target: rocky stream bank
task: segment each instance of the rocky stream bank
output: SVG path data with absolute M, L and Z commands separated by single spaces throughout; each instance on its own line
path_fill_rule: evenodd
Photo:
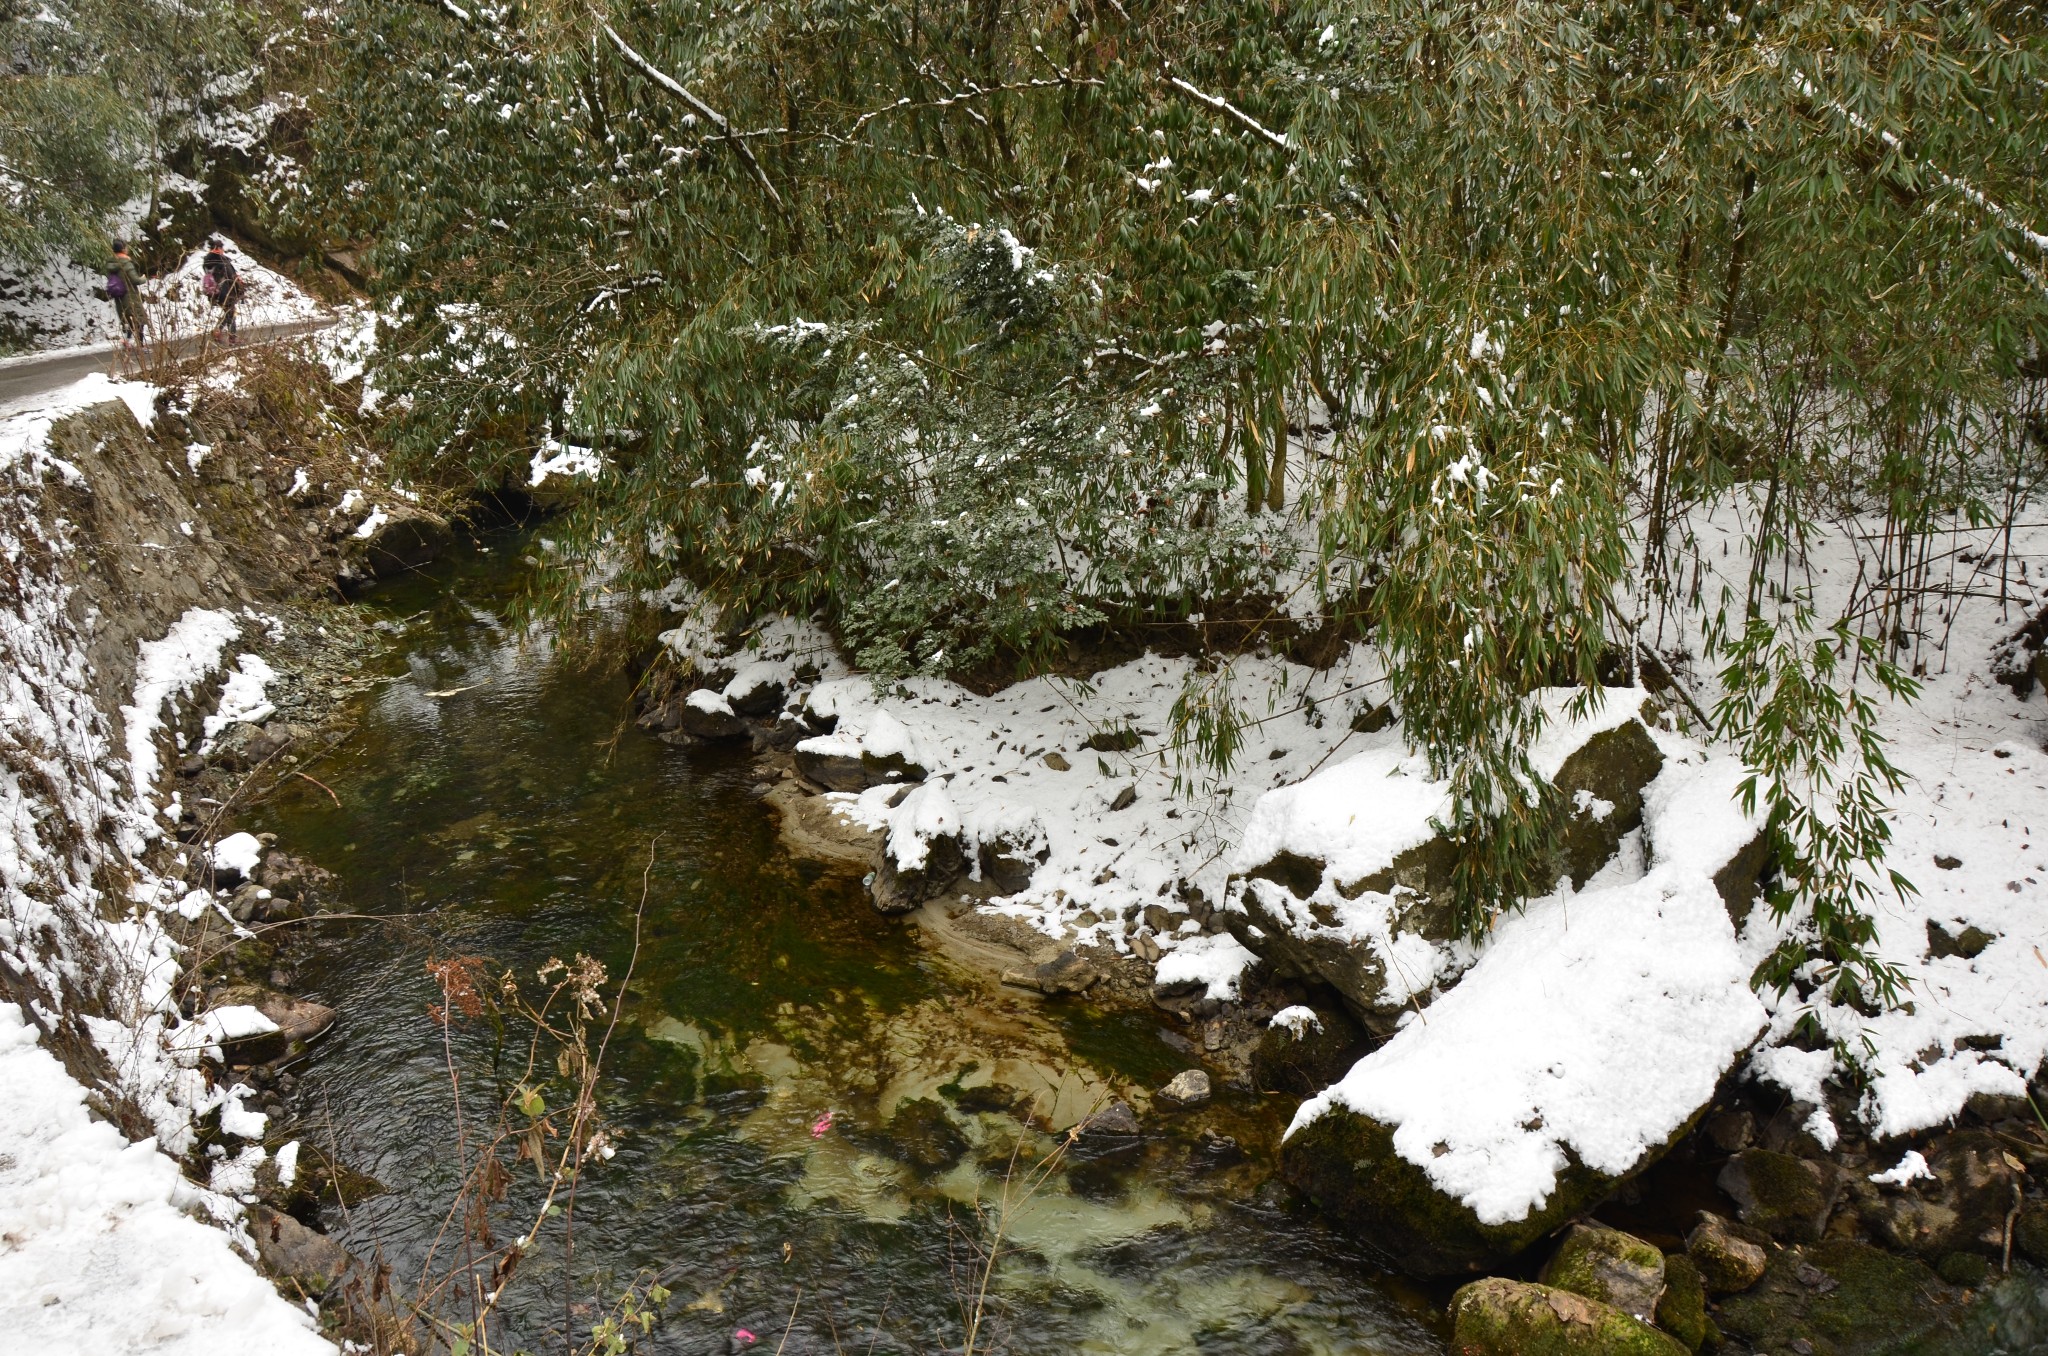
M 1028 683 L 985 697 L 901 687 L 883 701 L 813 629 L 785 628 L 776 644 L 736 634 L 667 645 L 641 685 L 640 723 L 650 736 L 722 757 L 743 748 L 792 853 L 864 881 L 878 928 L 906 926 L 952 962 L 993 976 L 1025 1003 L 1090 1005 L 1157 1021 L 1180 1070 L 1129 1096 L 1061 1110 L 1009 1089 L 1014 1114 L 1115 1149 L 1226 1091 L 1309 1102 L 1277 1156 L 1284 1181 L 1396 1267 L 1431 1279 L 1464 1352 L 1820 1352 L 2023 1350 L 2039 1319 L 2033 1267 L 2048 1266 L 2048 1139 L 2025 1095 L 1976 1093 L 1953 1124 L 1881 1139 L 1859 1133 L 1854 1097 L 1833 1085 L 1807 1103 L 1744 1074 L 1762 1016 L 1696 1005 L 1661 1016 L 1659 988 L 1631 1020 L 1672 1024 L 1673 1067 L 1640 1069 L 1640 1098 L 1657 1108 L 1632 1141 L 1604 1155 L 1586 1137 L 1549 1141 L 1546 1186 L 1517 1213 L 1458 1192 L 1403 1150 L 1413 1109 L 1333 1096 L 1368 1056 L 1460 1021 L 1457 996 L 1486 962 L 1455 935 L 1442 902 L 1448 858 L 1427 829 L 1435 794 L 1402 765 L 1384 706 L 1325 701 L 1271 736 L 1272 791 L 1234 813 L 1235 856 L 1183 871 L 1125 850 L 1179 834 L 1193 816 L 1141 759 L 1160 737 L 1137 690 L 1162 688 L 1162 673 L 1099 676 L 1094 709 L 1053 708 Z M 390 1276 L 324 1237 L 321 1210 L 379 1190 L 287 1117 L 297 1082 L 342 1013 L 294 995 L 300 968 L 319 947 L 370 945 L 330 874 L 281 842 L 240 831 L 237 818 L 269 787 L 310 783 L 350 734 L 340 715 L 388 644 L 344 599 L 350 584 L 418 567 L 452 538 L 452 517 L 380 484 L 374 454 L 258 380 L 235 392 L 158 397 L 146 429 L 126 404 L 104 405 L 54 425 L 49 445 L 78 475 L 46 480 L 44 512 L 74 523 L 68 607 L 91 659 L 95 699 L 120 746 L 139 728 L 161 765 L 157 834 L 140 853 L 183 894 L 155 911 L 185 959 L 172 1002 L 214 1036 L 196 1063 L 211 1088 L 183 1156 L 188 1174 L 245 1204 L 251 1245 L 287 1292 L 320 1301 L 334 1330 L 396 1347 L 406 1341 Z M 1667 772 L 1715 767 L 1658 701 L 1627 689 L 1545 753 L 1544 773 L 1575 812 L 1557 864 L 1576 908 L 1594 910 L 1603 880 L 1631 886 L 1667 870 L 1675 940 L 1731 936 L 1749 920 L 1765 866 L 1754 824 L 1710 821 Z M 1418 787 L 1414 800 L 1377 806 L 1391 827 L 1366 851 L 1326 831 L 1327 801 L 1287 790 L 1338 774 L 1310 734 L 1332 724 L 1366 746 L 1364 776 Z M 217 614 L 270 675 L 238 706 L 235 683 L 257 669 L 222 643 L 204 673 L 139 709 L 151 645 L 197 613 Z M 964 1100 L 912 1105 L 901 1137 L 950 1154 Z M 49 1034 L 81 1080 L 118 1087 L 95 1045 L 61 1026 Z M 1993 939 L 1964 928 L 1929 933 L 1929 948 L 1968 959 Z M 148 1111 L 113 1095 L 105 1108 L 133 1136 L 151 1132 Z M 1244 1151 L 1214 1132 L 1196 1150 L 1217 1162 Z M 996 755 L 959 752 L 970 733 L 997 744 Z

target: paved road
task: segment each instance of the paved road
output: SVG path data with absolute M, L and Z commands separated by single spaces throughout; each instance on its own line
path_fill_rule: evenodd
M 96 371 L 120 376 L 126 370 L 133 373 L 132 360 L 119 353 L 111 343 L 80 348 L 66 349 L 0 361 L 0 407 L 68 385 Z M 240 336 L 240 347 L 264 344 L 324 329 L 335 323 L 331 318 L 244 327 Z M 203 353 L 211 342 L 207 335 L 181 337 L 170 341 L 171 355 L 182 359 Z M 148 358 L 154 360 L 158 348 L 152 344 Z

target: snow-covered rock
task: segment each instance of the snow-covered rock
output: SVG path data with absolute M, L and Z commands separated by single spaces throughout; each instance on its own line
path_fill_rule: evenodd
M 1332 1087 L 1300 1107 L 1283 1151 L 1283 1169 L 1297 1185 L 1380 1244 L 1403 1265 L 1423 1274 L 1457 1273 L 1518 1251 L 1608 1194 L 1618 1182 L 1646 1167 L 1699 1117 L 1723 1078 L 1762 1031 L 1767 1020 L 1725 906 L 1709 879 L 1666 865 L 1633 880 L 1561 892 L 1504 918 L 1464 978 Z
M 1266 793 L 1255 806 L 1233 864 L 1236 873 L 1224 906 L 1225 923 L 1245 947 L 1284 969 L 1331 985 L 1368 1027 L 1386 1036 L 1403 1014 L 1429 1002 L 1438 987 L 1453 980 L 1473 954 L 1461 941 L 1449 895 L 1457 848 L 1436 830 L 1451 812 L 1449 783 L 1429 778 L 1427 765 L 1402 745 L 1398 728 L 1371 737 L 1367 749 L 1300 782 Z M 1549 779 L 1568 808 L 1555 863 L 1555 876 L 1583 885 L 1642 823 L 1644 791 L 1663 764 L 1663 755 L 1641 718 L 1646 695 L 1639 689 L 1609 689 L 1599 707 L 1577 720 L 1568 715 L 1574 692 L 1558 688 L 1541 694 L 1550 723 L 1532 758 L 1538 774 Z

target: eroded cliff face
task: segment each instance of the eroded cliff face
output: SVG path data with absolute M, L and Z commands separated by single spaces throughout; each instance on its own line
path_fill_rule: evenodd
M 191 1085 L 150 1042 L 177 1025 L 195 904 L 179 912 L 214 836 L 232 768 L 207 781 L 196 754 L 286 704 L 308 712 L 339 691 L 365 638 L 339 602 L 341 582 L 391 567 L 386 534 L 392 522 L 427 522 L 445 536 L 446 520 L 381 484 L 378 461 L 349 412 L 353 397 L 310 360 L 261 353 L 223 371 L 167 373 L 164 385 L 90 378 L 0 418 L 0 653 L 6 720 L 0 724 L 0 831 L 4 831 L 4 913 L 0 913 L 0 984 L 34 1021 L 45 1041 L 131 1135 L 165 1132 L 183 1095 L 163 1094 L 163 1083 Z M 221 690 L 239 679 L 245 699 L 222 708 Z M 408 535 L 408 563 L 431 533 Z

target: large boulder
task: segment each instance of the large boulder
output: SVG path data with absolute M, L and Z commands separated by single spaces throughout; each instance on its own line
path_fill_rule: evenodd
M 248 1207 L 249 1234 L 265 1271 L 276 1279 L 290 1281 L 307 1294 L 318 1297 L 327 1293 L 351 1273 L 355 1265 L 349 1253 L 330 1237 L 310 1229 L 292 1217 L 260 1204 Z
M 885 784 L 913 784 L 925 781 L 929 775 L 924 757 L 910 733 L 886 711 L 871 714 L 867 731 L 858 737 L 840 730 L 807 738 L 797 744 L 793 753 L 799 772 L 830 791 L 856 792 Z
M 1665 1288 L 1665 1258 L 1658 1248 L 1625 1232 L 1594 1224 L 1580 1223 L 1570 1226 L 1540 1274 L 1541 1283 L 1592 1298 L 1645 1321 L 1653 1320 Z
M 1495 1277 L 1474 1282 L 1460 1289 L 1452 1300 L 1453 1344 L 1461 1356 L 1687 1356 L 1686 1349 L 1671 1337 L 1619 1310 L 1573 1292 L 1542 1285 Z
M 890 915 L 910 912 L 951 885 L 966 871 L 967 858 L 962 839 L 960 819 L 943 782 L 918 784 L 892 810 L 882 863 L 870 883 L 870 898 L 876 910 Z
M 1382 1036 L 1458 970 L 1458 922 L 1450 892 L 1458 847 L 1436 831 L 1450 817 L 1450 790 L 1389 735 L 1381 744 L 1298 784 L 1263 796 L 1243 837 L 1222 920 L 1241 944 L 1285 973 L 1317 980 L 1331 986 L 1369 1029 Z M 1644 723 L 1645 698 L 1635 689 L 1609 692 L 1604 715 L 1583 724 L 1567 720 L 1565 695 L 1545 694 L 1553 713 L 1553 736 L 1537 760 L 1564 804 L 1553 873 L 1581 886 L 1612 858 L 1623 838 L 1644 825 L 1645 792 L 1663 767 L 1664 757 Z
M 1721 1079 L 1739 1062 L 1767 1021 L 1721 900 L 1706 880 L 1657 872 L 1626 884 L 1538 902 L 1500 921 L 1487 948 L 1458 984 L 1299 1111 L 1281 1150 L 1281 1172 L 1345 1226 L 1384 1250 L 1395 1265 L 1423 1275 L 1479 1271 L 1558 1230 L 1655 1162 L 1705 1115 Z
M 434 560 L 448 546 L 453 536 L 452 524 L 442 516 L 410 505 L 392 504 L 372 509 L 360 525 L 342 537 L 343 577 L 364 580 L 384 579 L 415 571 Z
M 1370 1241 L 1398 1268 L 1420 1276 L 1450 1276 L 1470 1273 L 1520 1253 L 1608 1197 L 1626 1176 L 1610 1176 L 1571 1160 L 1560 1170 L 1545 1201 L 1519 1218 L 1489 1220 L 1464 1201 L 1439 1188 L 1427 1172 L 1397 1151 L 1394 1127 L 1372 1117 L 1348 1111 L 1332 1111 L 1296 1129 L 1283 1144 L 1282 1169 L 1286 1179 L 1339 1221 Z M 1640 1163 L 1644 1168 L 1692 1127 L 1689 1121 Z

